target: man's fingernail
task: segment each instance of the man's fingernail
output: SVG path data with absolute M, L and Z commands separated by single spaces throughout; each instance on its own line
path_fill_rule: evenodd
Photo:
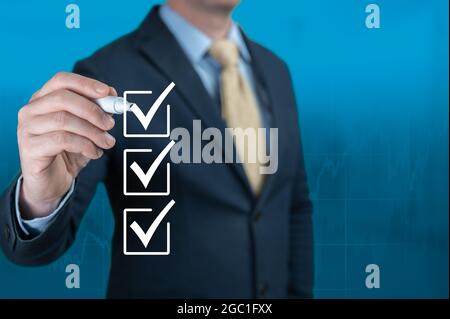
M 115 124 L 115 121 L 113 117 L 109 115 L 106 115 L 106 122 L 108 126 L 108 127 L 112 128 Z
M 111 85 L 110 90 L 113 94 L 113 95 L 117 96 L 118 95 L 117 92 L 114 87 L 112 87 Z
M 103 94 L 108 92 L 109 91 L 109 87 L 107 85 L 100 83 L 96 83 L 95 86 L 95 90 L 98 94 L 99 93 Z
M 111 135 L 109 133 L 105 133 L 105 137 L 107 145 L 110 146 L 114 145 L 115 141 L 115 138 Z

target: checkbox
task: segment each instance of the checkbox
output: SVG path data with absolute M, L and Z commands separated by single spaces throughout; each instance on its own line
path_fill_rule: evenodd
M 170 222 L 166 222 L 166 227 L 163 227 L 163 221 L 166 216 L 174 205 L 176 201 L 172 200 L 158 213 L 153 213 L 152 208 L 128 208 L 123 211 L 123 251 L 124 255 L 170 255 Z
M 172 81 L 155 100 L 151 102 L 152 91 L 124 91 L 124 104 L 129 100 L 133 101 L 133 106 L 128 110 L 123 113 L 123 133 L 125 137 L 170 137 L 170 104 L 166 105 L 165 124 L 160 110 L 165 101 L 166 98 L 175 86 L 175 85 Z M 149 132 L 152 130 L 156 130 L 158 132 Z M 145 107 L 150 104 L 150 107 Z
M 171 149 L 175 143 L 174 141 L 170 141 L 159 154 L 154 154 L 152 149 L 125 149 L 123 153 L 123 183 L 123 191 L 125 196 L 166 196 L 170 194 L 170 162 L 166 160 Z M 165 165 L 166 170 L 163 169 Z M 166 165 L 163 164 L 164 161 Z

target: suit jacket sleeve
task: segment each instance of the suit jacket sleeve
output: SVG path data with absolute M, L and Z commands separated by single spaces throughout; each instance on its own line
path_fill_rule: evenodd
M 303 150 L 299 125 L 297 121 L 294 137 L 298 141 L 292 145 L 299 145 L 295 153 L 297 160 L 292 197 L 290 216 L 290 285 L 289 297 L 293 298 L 313 298 L 313 293 L 314 269 L 313 264 L 313 233 L 312 212 L 313 210 L 312 203 L 309 197 L 309 191 L 304 161 Z M 296 106 L 295 98 L 291 80 L 290 86 L 292 101 L 292 105 Z M 298 120 L 298 112 L 296 107 L 293 112 Z
M 74 191 L 55 217 L 44 231 L 35 237 L 29 237 L 24 234 L 19 225 L 15 213 L 15 187 L 18 177 L 14 178 L 10 185 L 0 197 L 0 245 L 5 255 L 12 261 L 18 264 L 27 265 L 38 265 L 50 263 L 59 257 L 68 249 L 75 239 L 76 233 L 80 222 L 95 192 L 97 184 L 105 178 L 108 161 L 108 151 L 101 158 L 90 162 L 80 173 L 75 182 Z M 101 80 L 92 65 L 87 62 L 82 61 L 75 65 L 74 72 L 90 77 Z

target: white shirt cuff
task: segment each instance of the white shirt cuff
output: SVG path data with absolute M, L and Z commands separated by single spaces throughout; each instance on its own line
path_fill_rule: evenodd
M 19 210 L 19 198 L 23 176 L 20 176 L 17 182 L 15 192 L 15 205 L 16 217 L 20 227 L 26 236 L 33 235 L 37 235 L 43 232 L 54 219 L 60 210 L 70 197 L 73 192 L 75 184 L 75 179 L 72 183 L 71 187 L 67 193 L 60 202 L 56 209 L 48 216 L 35 218 L 30 220 L 26 220 L 22 219 L 21 214 Z

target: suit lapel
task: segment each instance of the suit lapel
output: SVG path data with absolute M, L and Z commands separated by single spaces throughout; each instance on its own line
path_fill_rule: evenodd
M 219 128 L 224 128 L 224 122 L 215 103 L 206 90 L 197 73 L 174 37 L 159 17 L 158 7 L 154 7 L 139 30 L 142 35 L 141 39 L 143 40 L 140 45 L 141 51 L 160 72 L 167 77 L 169 81 L 173 81 L 176 85 L 176 89 L 181 96 L 197 117 L 203 121 L 206 125 Z
M 138 31 L 140 35 L 140 50 L 146 56 L 150 63 L 164 75 L 169 81 L 173 81 L 176 85 L 176 90 L 185 101 L 197 118 L 202 120 L 203 127 L 213 127 L 217 128 L 224 134 L 226 125 L 221 116 L 220 111 L 216 104 L 206 90 L 200 78 L 191 63 L 174 37 L 159 16 L 159 7 L 155 6 L 140 27 Z M 246 176 L 242 165 L 238 163 L 229 163 L 229 165 L 248 191 L 251 192 L 250 186 Z
M 252 41 L 248 39 L 244 32 L 241 30 L 248 49 L 252 57 L 252 67 L 255 78 L 255 82 L 259 88 L 257 91 L 260 102 L 266 105 L 267 111 L 271 113 L 272 120 L 269 127 L 275 128 L 279 128 L 282 121 L 283 123 L 281 109 L 279 105 L 277 105 L 276 91 L 273 80 L 265 67 L 267 64 L 263 57 L 259 52 L 259 48 Z M 277 173 L 266 175 L 266 180 L 259 196 L 256 200 L 255 206 L 255 210 L 259 209 L 273 189 L 274 183 L 277 177 Z M 284 139 L 280 138 L 276 141 L 278 144 L 278 160 L 280 159 L 284 148 L 282 143 Z

